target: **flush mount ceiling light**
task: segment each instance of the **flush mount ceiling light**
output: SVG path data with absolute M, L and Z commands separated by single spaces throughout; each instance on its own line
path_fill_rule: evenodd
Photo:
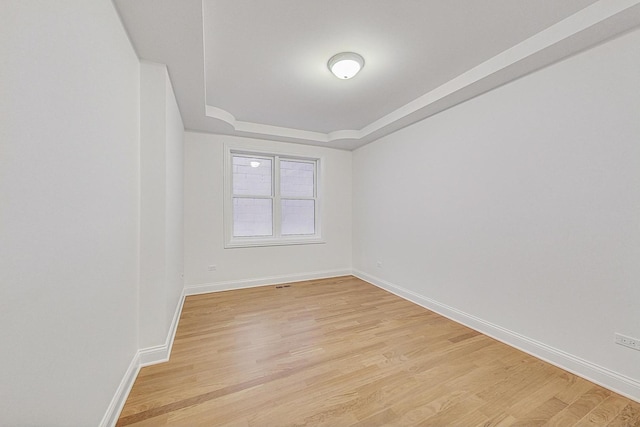
M 328 67 L 335 76 L 341 79 L 349 79 L 355 76 L 364 66 L 364 60 L 362 56 L 356 53 L 350 52 L 343 52 L 335 55 L 328 61 Z

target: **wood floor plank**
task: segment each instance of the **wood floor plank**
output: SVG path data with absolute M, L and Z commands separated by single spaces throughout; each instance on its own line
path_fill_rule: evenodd
M 605 426 L 614 420 L 624 409 L 629 404 L 628 399 L 618 395 L 613 394 L 587 414 L 580 422 L 580 424 L 586 427 L 591 426 L 589 427 Z
M 620 414 L 613 419 L 606 427 L 636 427 L 640 426 L 640 404 L 636 402 L 629 402 L 620 413 Z
M 515 425 L 517 421 L 513 416 L 503 413 L 499 413 L 493 416 L 492 418 L 485 422 L 476 425 L 475 427 L 507 427 Z
M 547 422 L 567 407 L 565 403 L 554 397 L 552 397 L 537 406 L 532 402 L 533 409 L 519 417 L 515 418 L 518 420 L 512 425 L 521 427 L 532 426 L 541 426 L 547 424 Z
M 142 368 L 118 421 L 118 426 L 327 426 L 369 426 L 460 425 L 464 426 L 607 425 L 614 427 L 640 424 L 640 405 L 351 276 L 291 283 L 286 287 L 269 286 L 186 297 L 169 362 Z
M 600 387 L 595 385 L 589 390 L 583 394 L 571 404 L 551 418 L 547 424 L 550 426 L 559 426 L 574 425 L 578 424 L 581 419 L 593 409 L 602 403 L 612 393 Z

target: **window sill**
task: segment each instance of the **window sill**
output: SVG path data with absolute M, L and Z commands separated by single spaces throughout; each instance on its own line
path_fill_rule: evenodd
M 233 238 L 232 240 L 225 243 L 225 248 L 236 248 L 255 247 L 278 246 L 298 245 L 315 244 L 323 244 L 327 242 L 319 236 L 314 236 L 307 238 L 296 237 L 288 238 L 271 239 L 267 238 L 263 239 L 247 238 Z

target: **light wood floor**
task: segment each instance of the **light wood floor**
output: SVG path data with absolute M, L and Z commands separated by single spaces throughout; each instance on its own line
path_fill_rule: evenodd
M 189 426 L 287 426 L 294 425 L 335 426 L 449 426 L 539 426 L 640 426 L 640 408 L 639 404 L 523 353 L 355 278 L 347 277 L 295 283 L 285 287 L 272 286 L 194 296 L 186 299 L 169 362 L 141 369 L 117 425 L 154 426 L 172 425 Z

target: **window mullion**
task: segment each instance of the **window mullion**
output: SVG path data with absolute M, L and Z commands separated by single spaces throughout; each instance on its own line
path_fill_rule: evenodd
M 274 235 L 277 239 L 281 237 L 281 219 L 280 176 L 280 156 L 274 156 L 274 176 L 272 180 L 273 186 L 272 195 L 273 193 L 273 225 Z
M 245 198 L 248 199 L 273 199 L 273 197 L 272 196 L 254 195 L 233 195 L 232 197 L 235 199 Z
M 317 200 L 317 199 L 313 197 L 297 196 L 287 196 L 285 197 L 280 197 L 280 200 L 313 200 L 313 201 Z
M 320 231 L 320 220 L 319 216 L 320 212 L 319 199 L 318 195 L 319 195 L 318 189 L 319 183 L 319 170 L 318 172 L 319 166 L 317 159 L 314 163 L 314 187 L 313 191 L 314 209 L 314 231 L 317 235 Z

